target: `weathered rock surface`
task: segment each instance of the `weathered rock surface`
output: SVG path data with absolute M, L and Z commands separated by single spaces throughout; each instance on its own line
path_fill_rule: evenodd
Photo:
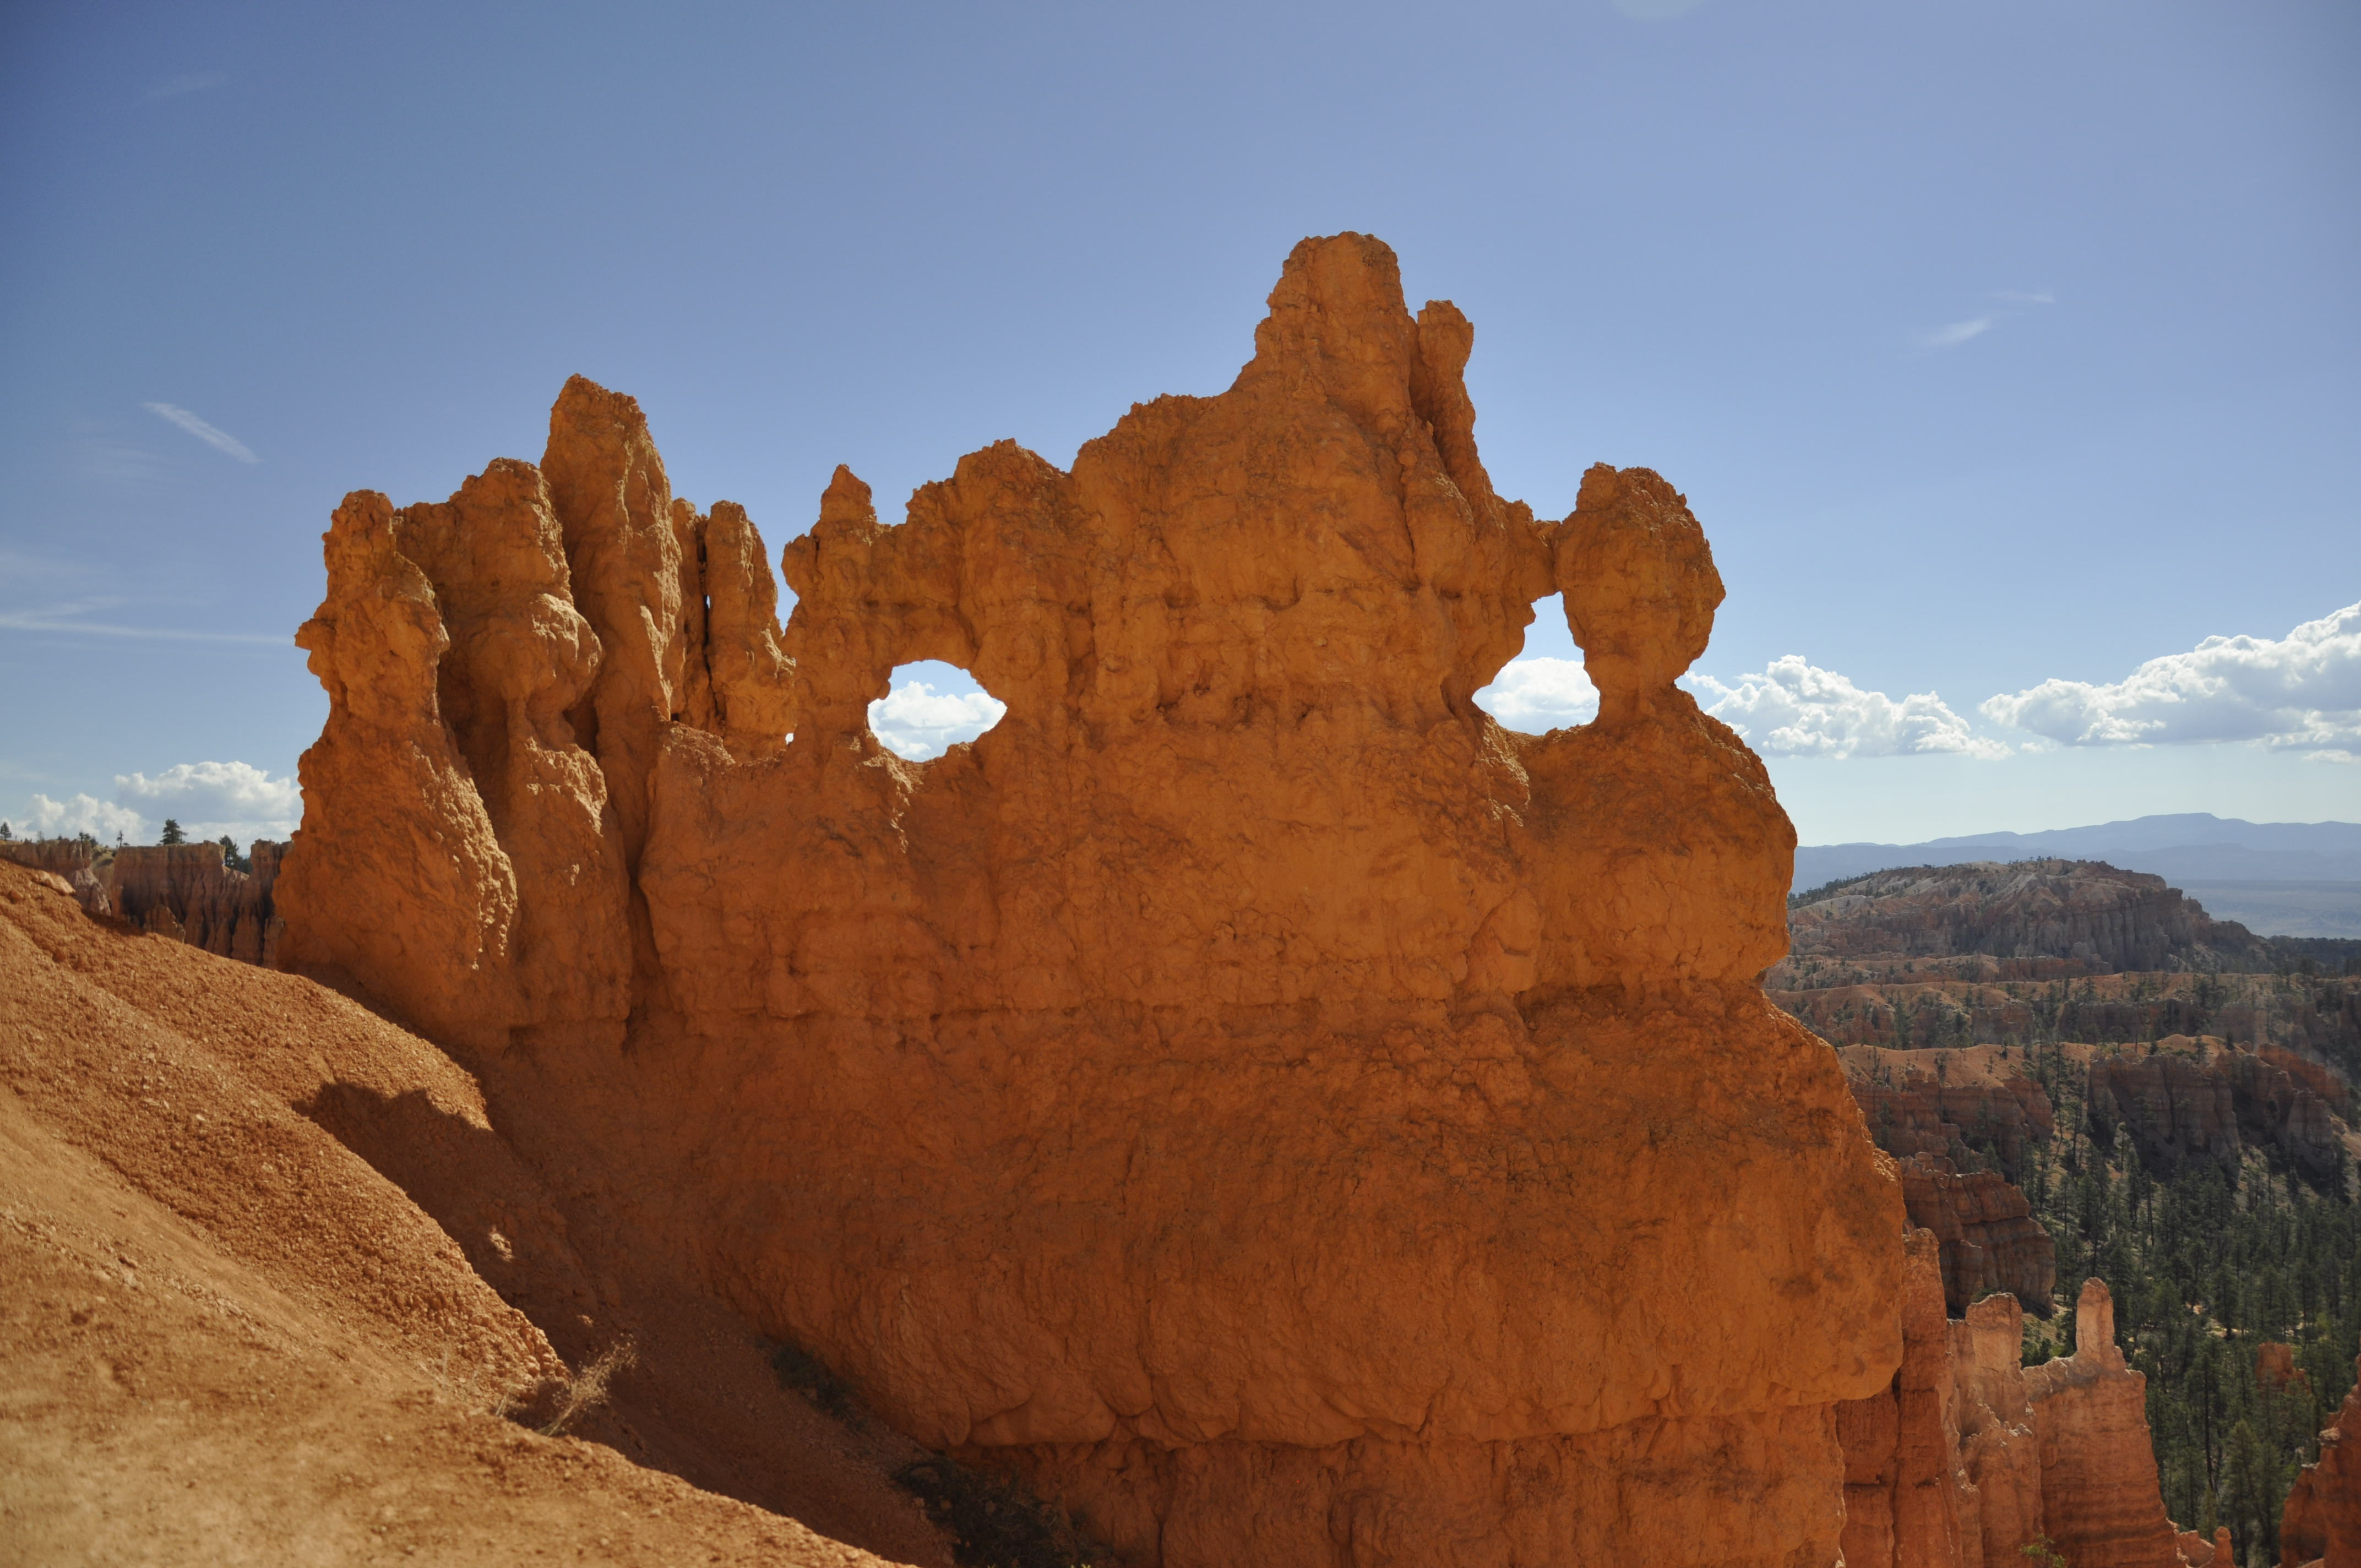
M 1942 1294 L 1951 1315 L 1963 1315 L 1971 1305 L 1997 1290 L 2011 1293 L 2024 1309 L 2048 1318 L 2057 1269 L 2053 1239 L 2035 1218 L 2026 1195 L 1998 1171 L 1961 1171 L 1947 1158 L 1921 1154 L 1909 1157 L 1900 1164 L 1905 1200 L 1911 1224 L 1929 1230 L 1938 1242 Z
M 1891 1382 L 1902 1204 L 1827 1047 L 1764 1002 L 1755 978 L 1782 953 L 1792 833 L 1755 757 L 1671 684 L 1703 647 L 1722 591 L 1699 525 L 1655 474 L 1594 467 L 1566 520 L 1544 524 L 1491 489 L 1462 380 L 1473 329 L 1447 302 L 1409 314 L 1387 248 L 1351 235 L 1299 247 L 1229 391 L 1140 404 L 1063 472 L 1008 442 L 969 455 L 889 528 L 843 469 L 782 565 L 799 599 L 784 630 L 772 622 L 752 522 L 676 502 L 636 404 L 577 379 L 560 397 L 542 467 L 498 463 L 439 509 L 350 496 L 327 534 L 328 596 L 302 635 L 332 713 L 302 766 L 305 822 L 278 888 L 286 965 L 337 972 L 479 1061 L 491 1094 L 542 1125 L 596 1129 L 612 1166 L 571 1176 L 644 1220 L 649 1249 L 710 1280 L 766 1332 L 810 1346 L 909 1434 L 1029 1475 L 1142 1563 L 1827 1563 L 1844 1517 L 1834 1406 Z M 1533 601 L 1558 591 L 1603 697 L 1597 724 L 1537 738 L 1506 733 L 1468 699 L 1517 652 Z M 884 752 L 865 722 L 897 663 L 957 663 L 1008 705 L 993 731 L 924 765 Z
M 2236 923 L 2215 921 L 2161 878 L 2091 861 L 2031 861 L 1886 871 L 1850 883 L 1791 910 L 1789 973 L 1819 961 L 1907 960 L 1976 956 L 2022 964 L 2047 960 L 2076 964 L 2080 971 L 2208 970 L 2263 959 L 2266 945 Z M 2002 970 L 1991 978 L 2048 979 L 2053 974 Z M 1773 977 L 1772 989 L 1787 988 L 1782 978 Z
M 2283 1568 L 2299 1568 L 2316 1562 L 2327 1568 L 2361 1568 L 2361 1383 L 2357 1383 L 2338 1409 L 2335 1424 L 2320 1433 L 2320 1458 L 2301 1471 L 2284 1508 L 2280 1530 Z

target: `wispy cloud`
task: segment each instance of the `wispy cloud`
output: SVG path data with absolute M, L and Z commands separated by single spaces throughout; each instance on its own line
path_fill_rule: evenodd
M 173 76 L 150 90 L 145 96 L 149 101 L 170 98 L 209 90 L 225 85 L 229 79 L 223 73 L 181 73 Z
M 1995 323 L 1995 317 L 1986 316 L 1965 320 L 1922 331 L 1916 334 L 1915 340 L 1919 346 L 1931 349 L 1943 349 L 1958 346 L 1989 331 Z
M 213 425 L 190 411 L 164 402 L 149 401 L 143 404 L 146 409 L 242 463 L 252 465 L 259 463 L 259 457 L 235 437 Z
M 82 618 L 91 612 L 120 609 L 124 601 L 116 599 L 82 601 L 27 609 L 0 610 L 0 630 L 148 640 L 290 646 L 289 636 L 257 633 L 198 630 L 91 620 Z
M 1997 291 L 1990 297 L 2003 303 L 2020 305 L 2054 305 L 2057 302 L 2055 295 L 2049 291 L 2032 292 L 2014 291 Z

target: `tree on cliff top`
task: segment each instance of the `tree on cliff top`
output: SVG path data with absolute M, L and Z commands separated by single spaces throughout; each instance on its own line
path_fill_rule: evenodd
M 180 845 L 186 842 L 186 834 L 176 819 L 168 817 L 164 822 L 159 843 L 167 846 Z

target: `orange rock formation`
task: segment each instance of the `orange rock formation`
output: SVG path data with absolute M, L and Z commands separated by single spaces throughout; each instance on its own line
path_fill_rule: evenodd
M 2301 1568 L 2316 1563 L 2323 1568 L 2361 1568 L 2361 1383 L 2357 1383 L 2338 1409 L 2335 1424 L 2320 1433 L 2320 1459 L 2301 1470 L 2283 1510 L 2281 1531 L 2282 1568 Z
M 491 1097 L 607 1151 L 569 1178 L 644 1223 L 648 1247 L 832 1364 L 905 1432 L 1025 1474 L 1142 1563 L 1828 1563 L 1844 1519 L 1835 1405 L 1888 1386 L 1897 1364 L 1900 1197 L 1826 1047 L 1763 1001 L 1756 977 L 1782 954 L 1793 835 L 1756 758 L 1672 684 L 1705 645 L 1722 586 L 1682 497 L 1650 471 L 1592 468 L 1562 523 L 1498 497 L 1478 458 L 1463 374 L 1473 330 L 1448 302 L 1410 315 L 1387 247 L 1350 234 L 1298 247 L 1230 390 L 1140 404 L 1063 471 L 1008 442 L 969 455 L 889 528 L 843 469 L 782 565 L 799 603 L 778 629 L 752 522 L 677 500 L 635 403 L 577 378 L 559 398 L 541 466 L 500 460 L 438 506 L 349 496 L 326 536 L 327 597 L 300 638 L 332 700 L 326 730 L 303 760 L 304 824 L 277 884 L 285 965 L 340 973 L 478 1064 Z M 1602 697 L 1597 724 L 1534 738 L 1505 732 L 1469 700 L 1517 651 L 1534 600 L 1559 590 Z M 1008 705 L 993 731 L 924 765 L 884 752 L 864 721 L 897 663 L 955 662 Z
M 2023 1314 L 2011 1296 L 1996 1295 L 1971 1308 L 1964 1321 L 1944 1319 L 1933 1235 L 1921 1230 L 1909 1237 L 1904 1313 L 1905 1346 L 1902 1367 L 1886 1393 L 1839 1407 L 1839 1428 L 1847 1460 L 1846 1568 L 1994 1568 L 2025 1562 L 2024 1549 L 2045 1539 L 2072 1568 L 2177 1568 L 2213 1560 L 2192 1555 L 2165 1516 L 2144 1411 L 2145 1378 L 2128 1368 L 2114 1339 L 2112 1300 L 2097 1278 L 2086 1282 L 2078 1305 L 2075 1354 L 2029 1368 L 2020 1366 Z

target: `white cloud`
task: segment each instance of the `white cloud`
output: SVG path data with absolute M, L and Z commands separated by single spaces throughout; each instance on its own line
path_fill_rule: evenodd
M 1492 684 L 1476 693 L 1473 699 L 1509 729 L 1535 734 L 1587 723 L 1597 715 L 1598 696 L 1581 661 L 1535 656 L 1514 659 L 1499 673 Z
M 298 783 L 290 777 L 272 778 L 267 772 L 242 762 L 178 764 L 151 778 L 142 773 L 115 776 L 117 800 L 126 806 L 136 802 L 159 817 L 173 817 L 194 837 L 214 837 L 225 831 L 236 837 L 285 838 L 301 817 L 301 796 Z
M 187 410 L 165 402 L 148 401 L 142 405 L 163 419 L 240 462 L 250 465 L 258 464 L 260 459 L 241 442 Z
M 1803 656 L 1791 654 L 1772 661 L 1762 674 L 1748 674 L 1730 686 L 1705 674 L 1686 678 L 1708 701 L 1706 709 L 1764 750 L 1780 754 L 1839 758 L 1949 752 L 1993 759 L 2009 754 L 2007 746 L 1973 733 L 1966 721 L 1933 693 L 1909 695 L 1898 702 L 1882 692 L 1863 690 L 1841 674 L 1810 665 Z
M 2245 741 L 2331 754 L 2361 747 L 2361 602 L 2294 628 L 2284 639 L 2215 636 L 2206 639 L 2194 651 L 2149 659 L 2121 682 L 2101 685 L 2054 678 L 2013 695 L 1995 695 L 1980 706 L 1984 716 L 2065 744 L 2082 746 Z
M 896 678 L 885 698 L 871 703 L 868 710 L 870 728 L 883 744 L 906 760 L 922 761 L 940 754 L 949 745 L 972 740 L 994 726 L 1005 714 L 1005 705 L 981 690 L 966 693 L 939 691 L 923 680 Z
M 2013 291 L 1999 291 L 1993 293 L 1992 298 L 2005 303 L 2023 305 L 2052 305 L 2057 302 L 2055 295 L 2048 291 L 2034 292 Z
M 61 803 L 39 793 L 32 795 L 29 815 L 11 825 L 18 837 L 71 837 L 86 832 L 104 842 L 112 842 L 118 834 L 129 841 L 144 841 L 147 836 L 145 821 L 137 812 L 80 793 Z
M 1918 333 L 1915 339 L 1920 347 L 1940 349 L 1960 345 L 1988 331 L 1994 323 L 1995 318 L 1988 316 L 1957 322 Z

